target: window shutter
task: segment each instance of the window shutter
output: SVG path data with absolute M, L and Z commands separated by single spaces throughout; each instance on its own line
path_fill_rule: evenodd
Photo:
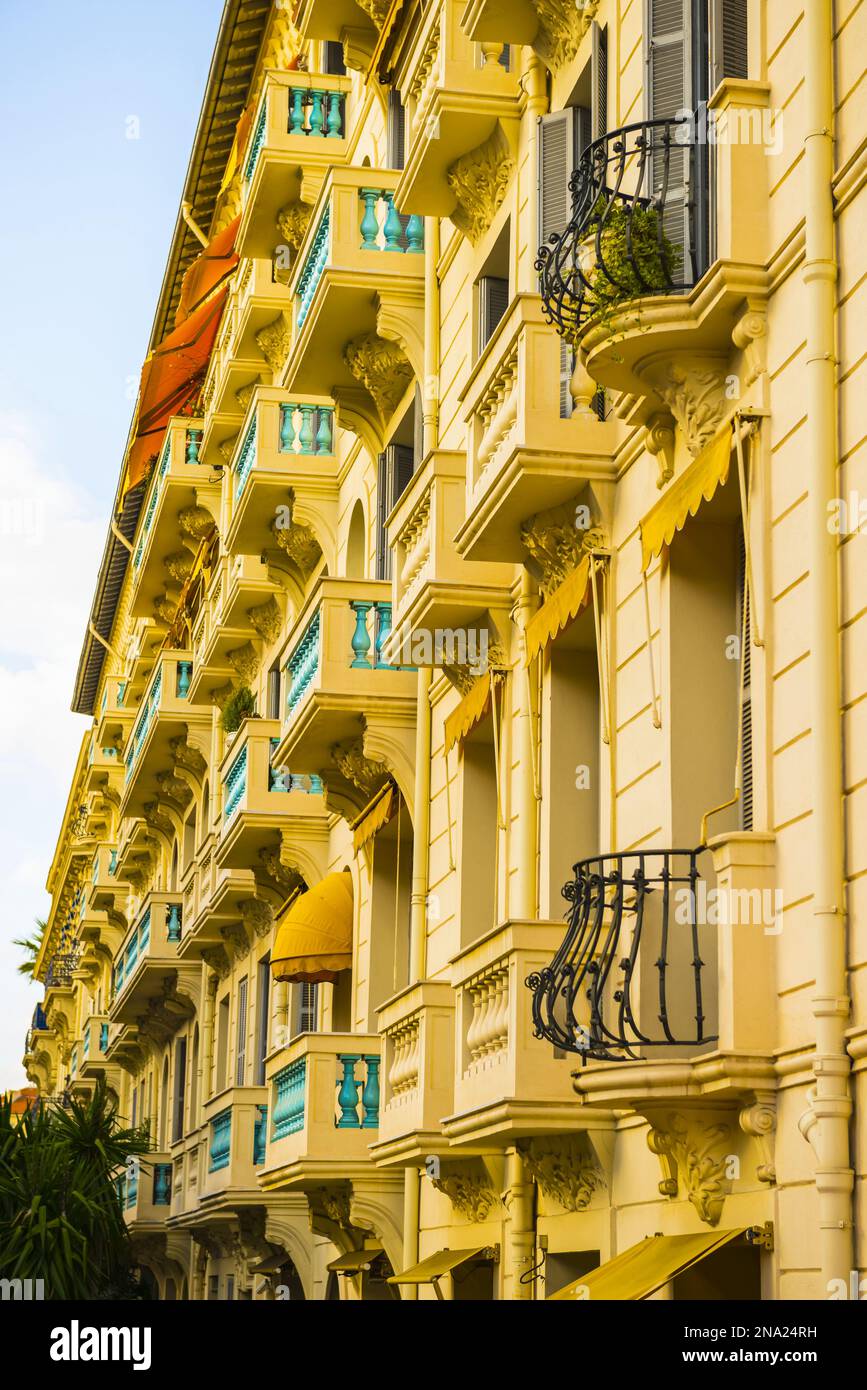
M 571 198 L 569 183 L 573 170 L 576 141 L 573 110 L 568 108 L 539 118 L 537 129 L 537 182 L 538 234 L 540 245 L 545 243 L 551 235 L 561 235 L 565 230 L 571 217 Z
M 318 993 L 318 984 L 306 982 L 296 985 L 295 1008 L 295 1022 L 294 1035 L 317 1031 Z
M 343 54 L 343 48 L 341 43 L 336 41 L 326 41 L 323 46 L 323 72 L 330 75 L 346 75 L 346 69 Z
M 599 139 L 608 132 L 608 70 L 607 33 L 595 20 L 592 25 L 591 76 L 592 106 L 592 140 Z
M 711 87 L 712 91 L 725 77 L 746 79 L 748 75 L 748 0 L 711 0 L 710 28 L 711 42 Z
M 388 446 L 386 451 L 390 484 L 388 511 L 392 510 L 397 503 L 411 481 L 414 470 L 414 451 L 412 446 L 394 444 Z
M 405 110 L 397 91 L 391 87 L 388 97 L 386 132 L 386 167 L 403 170 L 405 161 Z
M 649 0 L 649 31 L 647 59 L 648 103 L 650 120 L 670 120 L 690 105 L 687 59 L 688 54 L 685 7 L 687 0 Z M 673 278 L 683 280 L 691 279 L 690 250 L 691 243 L 687 197 L 689 147 L 671 144 L 669 158 L 669 172 L 663 220 L 664 232 L 681 252 L 681 262 Z M 665 157 L 661 148 L 653 157 L 653 191 L 658 194 L 664 185 Z
M 414 446 L 392 444 L 388 446 L 378 462 L 377 511 L 377 537 L 376 578 L 390 580 L 392 573 L 392 556 L 388 541 L 386 526 L 387 517 L 402 495 L 411 480 L 414 470 Z
M 478 309 L 479 313 L 478 330 L 479 352 L 483 350 L 506 311 L 509 300 L 509 279 L 493 276 L 482 276 L 478 282 Z
M 246 977 L 241 980 L 239 985 L 236 1060 L 236 1085 L 244 1086 L 246 1078 L 246 1050 L 247 1028 L 247 1004 L 248 982 Z

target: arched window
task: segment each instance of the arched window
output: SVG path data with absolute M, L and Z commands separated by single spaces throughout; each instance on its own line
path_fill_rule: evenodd
M 346 574 L 348 578 L 364 579 L 366 569 L 366 530 L 364 512 L 362 504 L 359 499 L 355 504 L 351 518 L 347 545 L 346 566 Z

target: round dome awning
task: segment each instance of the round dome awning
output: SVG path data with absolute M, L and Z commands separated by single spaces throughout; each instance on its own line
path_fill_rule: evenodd
M 317 885 L 295 898 L 277 922 L 277 933 L 271 959 L 272 978 L 279 981 L 300 982 L 334 982 L 339 972 L 352 969 L 353 895 L 351 876 L 345 871 L 330 874 Z

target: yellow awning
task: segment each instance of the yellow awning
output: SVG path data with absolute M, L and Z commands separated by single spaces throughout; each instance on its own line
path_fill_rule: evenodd
M 487 713 L 490 708 L 491 690 L 491 676 L 489 672 L 480 676 L 452 713 L 446 718 L 444 728 L 444 752 L 446 757 L 457 743 L 463 740 Z
M 375 1260 L 382 1254 L 382 1246 L 377 1245 L 360 1250 L 347 1252 L 329 1263 L 326 1268 L 328 1272 L 349 1273 L 356 1273 L 370 1267 Z
M 528 623 L 526 631 L 526 663 L 530 664 L 540 651 L 572 622 L 577 618 L 591 599 L 591 556 L 585 556 L 574 571 L 568 576 Z
M 351 877 L 347 871 L 329 875 L 313 888 L 293 899 L 277 920 L 277 932 L 271 960 L 272 977 L 276 980 L 307 982 L 333 982 L 340 971 L 352 969 L 353 897 Z
M 712 439 L 678 479 L 673 483 L 640 523 L 642 551 L 642 569 L 646 571 L 654 559 L 685 524 L 689 516 L 695 516 L 703 501 L 710 501 L 719 486 L 726 482 L 729 472 L 733 437 L 731 423 L 727 425 Z
M 641 1301 L 661 1289 L 676 1276 L 743 1234 L 745 1227 L 731 1230 L 690 1235 L 668 1236 L 656 1235 L 649 1237 L 550 1296 L 549 1300 Z
M 468 1249 L 453 1250 L 443 1249 L 407 1270 L 390 1277 L 387 1282 L 393 1284 L 419 1284 L 431 1282 L 470 1260 L 489 1250 L 490 1246 L 481 1246 Z
M 392 817 L 397 809 L 397 802 L 399 794 L 393 783 L 389 781 L 379 790 L 352 825 L 354 850 L 356 854 L 365 846 Z

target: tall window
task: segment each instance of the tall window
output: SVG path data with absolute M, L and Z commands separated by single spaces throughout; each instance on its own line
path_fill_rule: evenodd
M 246 1075 L 247 1019 L 248 1009 L 248 980 L 245 976 L 240 982 L 238 993 L 238 1005 L 236 1043 L 235 1085 L 240 1086 L 245 1085 Z
M 294 986 L 293 1013 L 293 1023 L 292 1032 L 294 1037 L 303 1033 L 317 1031 L 319 987 L 316 983 L 303 982 Z
M 227 1081 L 230 1005 L 228 994 L 219 1004 L 217 1019 L 217 1056 L 216 1079 L 216 1091 L 219 1092 L 225 1089 Z
M 172 1142 L 176 1142 L 183 1137 L 186 1088 L 187 1041 L 185 1037 L 175 1043 L 175 1055 L 173 1101 Z

